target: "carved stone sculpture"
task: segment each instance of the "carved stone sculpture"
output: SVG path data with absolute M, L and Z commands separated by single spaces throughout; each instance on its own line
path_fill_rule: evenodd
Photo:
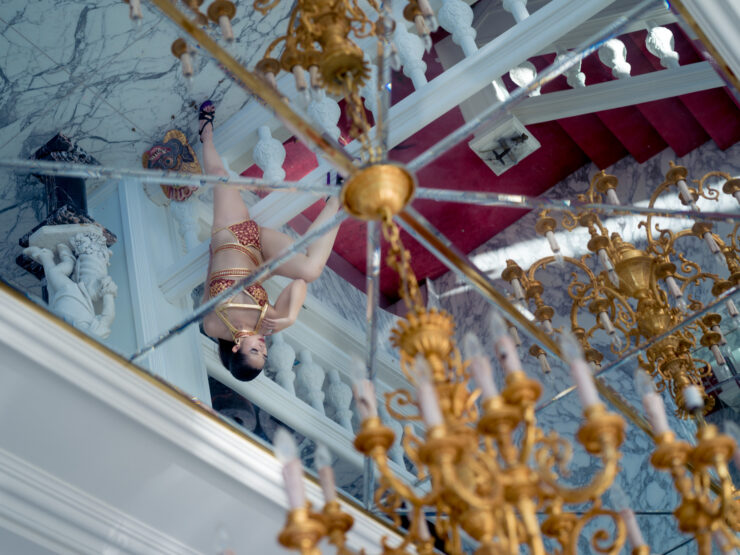
M 112 253 L 107 247 L 105 237 L 98 226 L 88 224 L 73 225 L 46 226 L 34 233 L 29 240 L 29 247 L 24 250 L 24 254 L 43 266 L 49 292 L 49 306 L 52 311 L 82 331 L 104 339 L 109 336 L 115 315 L 115 297 L 117 293 L 117 286 L 108 274 L 109 259 Z

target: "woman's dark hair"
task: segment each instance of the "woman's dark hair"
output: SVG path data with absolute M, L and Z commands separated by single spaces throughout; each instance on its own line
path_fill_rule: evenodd
M 254 367 L 248 363 L 246 355 L 240 351 L 232 352 L 235 343 L 230 341 L 219 338 L 219 353 L 222 364 L 237 380 L 244 381 L 250 381 L 254 379 L 260 374 L 262 370 Z

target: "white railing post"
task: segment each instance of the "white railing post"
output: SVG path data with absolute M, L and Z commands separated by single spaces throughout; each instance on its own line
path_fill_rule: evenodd
M 575 64 L 565 71 L 567 83 L 571 88 L 582 88 L 586 86 L 586 75 L 581 70 L 581 60 L 579 60 L 577 64 Z M 555 62 L 558 62 L 565 58 L 567 54 L 563 53 L 559 53 L 556 58 Z
M 292 347 L 285 342 L 282 332 L 272 336 L 269 352 L 269 361 L 270 367 L 276 371 L 275 381 L 281 387 L 295 396 L 295 389 L 294 382 L 296 377 L 293 368 L 295 357 L 295 352 Z
M 350 408 L 352 402 L 353 396 L 350 386 L 344 383 L 341 379 L 339 373 L 336 369 L 331 369 L 328 373 L 329 384 L 327 388 L 327 405 L 333 409 L 335 421 L 350 432 L 353 432 L 352 421 L 353 414 Z
M 424 44 L 421 38 L 417 35 L 409 32 L 406 27 L 406 23 L 402 16 L 396 17 L 396 26 L 393 37 L 393 41 L 398 49 L 400 59 L 403 66 L 403 73 L 412 80 L 415 89 L 419 89 L 425 85 L 427 81 L 425 74 L 426 68 L 426 64 L 423 60 L 424 50 Z
M 322 388 L 325 376 L 324 370 L 312 360 L 311 353 L 305 349 L 299 352 L 300 365 L 297 370 L 297 378 L 300 391 L 306 398 L 307 403 L 322 414 L 325 414 L 324 404 L 324 395 Z
M 285 179 L 286 173 L 282 167 L 286 154 L 285 149 L 282 143 L 272 137 L 270 129 L 267 125 L 259 126 L 258 133 L 259 139 L 253 150 L 253 158 L 255 162 L 263 171 L 263 177 L 270 180 L 281 181 Z
M 659 59 L 663 67 L 669 69 L 675 69 L 679 67 L 679 55 L 674 49 L 674 38 L 672 32 L 665 27 L 653 26 L 649 30 L 646 39 L 646 46 L 648 51 Z
M 503 0 L 503 8 L 508 11 L 512 14 L 516 22 L 518 23 L 529 17 L 529 13 L 526 7 L 527 0 Z
M 364 106 L 372 113 L 375 120 L 377 121 L 377 110 L 378 106 L 377 97 L 377 65 L 371 61 L 369 57 L 365 54 L 365 63 L 370 67 L 370 76 L 359 91 L 364 100 Z
M 531 62 L 525 61 L 518 66 L 513 68 L 508 72 L 513 82 L 520 87 L 523 87 L 529 84 L 538 75 L 535 67 Z M 540 87 L 529 93 L 529 97 L 539 96 L 540 94 Z
M 461 47 L 466 57 L 474 54 L 479 49 L 475 43 L 476 31 L 472 26 L 473 18 L 473 12 L 469 5 L 462 0 L 445 0 L 438 12 L 437 17 L 440 25 L 452 35 L 453 42 Z
M 315 92 L 307 110 L 310 117 L 328 133 L 335 141 L 339 139 L 340 133 L 337 123 L 341 114 L 341 110 L 336 101 L 326 95 L 325 91 L 320 90 Z
M 630 77 L 631 65 L 626 61 L 627 52 L 624 43 L 618 39 L 610 39 L 601 46 L 598 51 L 599 58 L 603 64 L 610 68 L 614 77 L 621 79 Z

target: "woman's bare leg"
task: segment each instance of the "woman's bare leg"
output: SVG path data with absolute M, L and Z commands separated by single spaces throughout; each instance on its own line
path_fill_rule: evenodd
M 321 274 L 331 252 L 339 227 L 339 225 L 313 242 L 307 249 L 307 254 L 298 253 L 277 269 L 276 274 L 295 279 L 302 279 L 308 282 L 316 280 Z M 265 259 L 269 260 L 293 243 L 293 239 L 284 233 L 268 228 L 261 228 L 261 234 L 262 246 Z M 308 228 L 307 232 L 323 224 L 336 214 L 339 208 L 339 200 L 335 197 L 331 197 L 327 202 L 320 214 Z
M 218 229 L 242 221 L 249 218 L 249 211 L 240 194 L 239 189 L 222 185 L 215 185 L 213 206 L 214 210 L 213 228 Z M 204 173 L 211 175 L 228 176 L 221 158 L 216 149 L 213 139 L 213 125 L 201 119 L 198 123 L 201 130 L 200 137 L 202 144 L 202 154 L 204 169 Z M 204 111 L 215 111 L 215 108 L 211 105 Z

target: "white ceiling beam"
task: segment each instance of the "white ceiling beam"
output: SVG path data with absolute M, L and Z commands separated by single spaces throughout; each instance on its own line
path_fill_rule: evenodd
M 724 82 L 708 62 L 701 62 L 683 66 L 673 70 L 663 70 L 641 75 L 588 86 L 583 88 L 565 90 L 528 98 L 510 111 L 522 122 L 527 125 L 628 106 L 724 86 Z

